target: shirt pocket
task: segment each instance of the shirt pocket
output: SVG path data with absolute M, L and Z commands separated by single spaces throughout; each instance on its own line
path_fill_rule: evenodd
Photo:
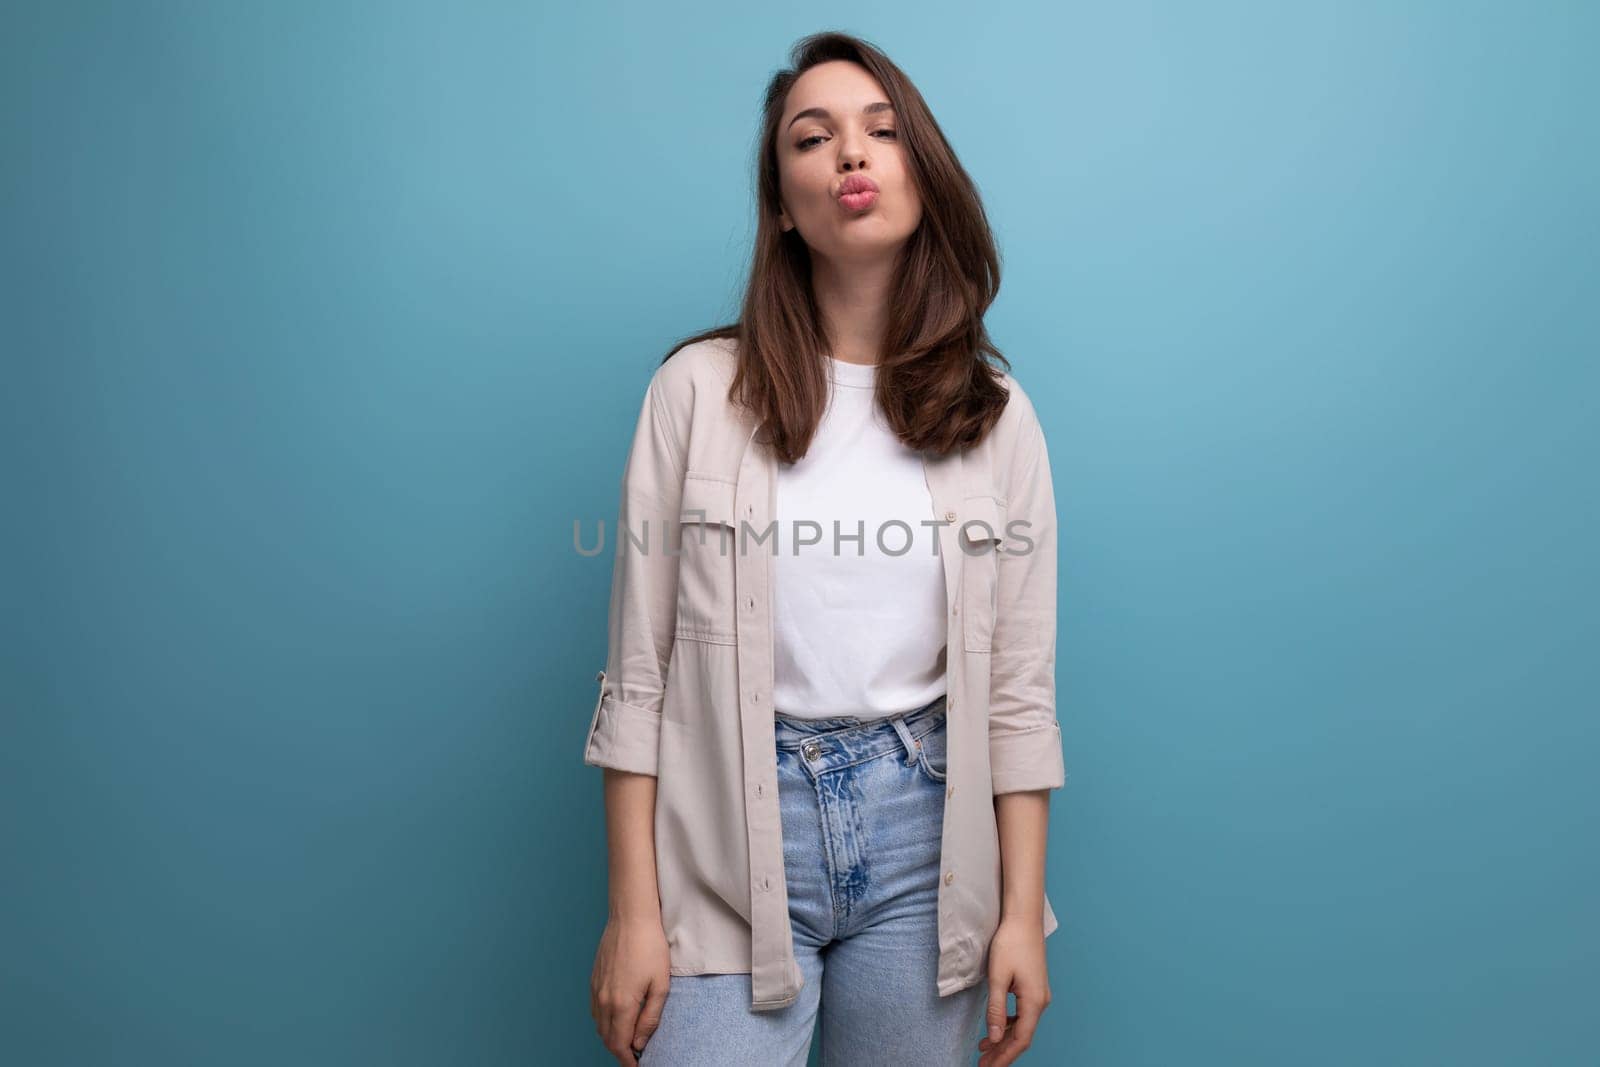
M 996 618 L 998 587 L 997 559 L 1005 528 L 1006 510 L 1003 504 L 993 496 L 975 496 L 964 500 L 964 513 L 959 517 L 958 532 L 962 553 L 961 604 L 963 643 L 965 651 L 991 652 Z
M 735 484 L 722 479 L 690 472 L 685 476 L 681 498 L 677 545 L 679 550 L 675 639 L 728 644 L 735 644 L 735 573 L 738 529 L 735 514 Z

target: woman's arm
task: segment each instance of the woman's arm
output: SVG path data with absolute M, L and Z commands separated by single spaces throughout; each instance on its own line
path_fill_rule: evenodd
M 658 370 L 645 393 L 624 470 L 619 504 L 609 606 L 606 666 L 597 678 L 601 686 L 585 740 L 584 763 L 653 777 L 658 771 L 659 735 L 667 669 L 673 645 L 679 554 L 677 536 L 685 466 L 681 406 L 668 399 L 667 364 Z
M 997 595 L 990 684 L 989 727 L 990 764 L 1002 873 L 1001 917 L 989 951 L 989 1036 L 980 1043 L 980 1067 L 1005 1067 L 1030 1046 L 1042 1011 L 1050 1002 L 1044 931 L 1044 882 L 1050 791 L 1065 784 L 1064 762 L 1055 703 L 1057 552 L 1055 506 L 1050 461 L 1041 428 L 1031 407 L 1011 461 L 1006 493 L 1007 525 L 997 566 Z M 1007 994 L 1016 995 L 1017 1015 L 1007 1016 Z
M 662 922 L 657 881 L 653 824 L 657 783 L 656 776 L 606 768 L 604 775 L 608 852 L 608 920 L 597 951 L 591 979 L 591 1012 L 603 1044 L 623 1064 L 632 1064 L 634 1052 L 642 1049 L 660 1022 L 670 982 L 670 957 Z
M 661 918 L 655 859 L 654 818 L 657 778 L 650 775 L 605 769 L 604 784 L 608 849 L 608 918 L 613 921 L 647 919 L 659 924 Z
M 997 595 L 992 643 L 988 724 L 992 794 L 1061 788 L 1065 778 L 1061 738 L 1056 715 L 1057 525 L 1051 466 L 1041 427 L 1030 410 L 1010 463 L 1006 492 L 1006 524 L 996 562 Z
M 1002 904 L 1001 921 L 1017 919 L 1040 929 L 1042 938 L 1045 864 L 1049 810 L 1049 790 L 1041 789 L 1002 794 L 993 797 L 1000 842 L 1002 874 Z
M 591 981 L 591 1012 L 603 1043 L 621 1064 L 631 1064 L 659 1023 L 670 983 L 669 945 L 663 927 L 657 879 L 654 827 L 657 786 L 659 732 L 668 664 L 673 643 L 678 556 L 667 549 L 678 522 L 684 464 L 682 405 L 669 402 L 664 374 L 659 368 L 646 391 L 623 474 L 609 612 L 607 657 L 584 749 L 584 763 L 603 767 L 608 851 L 608 919 L 596 954 Z

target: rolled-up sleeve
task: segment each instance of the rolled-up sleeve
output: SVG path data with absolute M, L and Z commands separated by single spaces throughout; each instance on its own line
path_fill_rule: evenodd
M 1065 775 L 1062 744 L 1055 704 L 1055 651 L 1057 620 L 1057 528 L 1051 468 L 1042 430 L 1032 413 L 1016 450 L 1008 494 L 1003 550 L 997 558 L 997 601 L 991 665 L 989 739 L 993 794 L 1064 786 Z
M 683 469 L 683 450 L 664 397 L 659 370 L 646 392 L 623 473 L 610 592 L 606 665 L 596 676 L 599 687 L 582 757 L 585 764 L 650 775 L 657 774 L 660 720 L 667 665 L 673 642 L 677 580 L 674 527 L 678 521 Z

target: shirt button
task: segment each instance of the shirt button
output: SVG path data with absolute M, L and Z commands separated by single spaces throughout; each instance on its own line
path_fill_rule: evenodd
M 947 788 L 947 798 L 953 797 L 954 786 L 950 784 Z
M 946 521 L 954 522 L 958 514 L 954 510 L 947 510 L 944 515 Z
M 948 885 L 953 882 L 955 875 L 953 871 L 948 871 L 945 876 L 945 884 Z

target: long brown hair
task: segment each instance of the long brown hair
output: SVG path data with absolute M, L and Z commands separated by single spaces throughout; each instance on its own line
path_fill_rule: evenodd
M 907 447 L 941 454 L 981 441 L 997 420 L 1009 396 L 991 359 L 1011 366 L 989 338 L 982 319 L 998 292 L 1001 261 L 977 190 L 912 81 L 877 48 L 856 36 L 828 31 L 802 38 L 791 48 L 790 67 L 776 72 L 766 88 L 757 157 L 758 225 L 740 320 L 681 339 L 662 361 L 691 343 L 711 339 L 737 340 L 737 366 L 728 397 L 766 421 L 776 455 L 791 464 L 805 454 L 825 410 L 828 389 L 827 344 L 812 287 L 810 253 L 797 229 L 784 232 L 777 223 L 780 210 L 777 134 L 788 93 L 801 74 L 824 61 L 845 60 L 860 64 L 880 82 L 897 117 L 898 137 L 923 204 L 923 219 L 902 249 L 891 292 L 890 317 L 878 363 L 876 398 L 890 428 Z

